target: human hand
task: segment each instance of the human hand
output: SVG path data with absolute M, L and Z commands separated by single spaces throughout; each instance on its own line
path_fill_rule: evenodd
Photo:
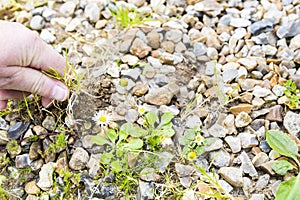
M 45 43 L 39 38 L 38 34 L 17 23 L 2 21 L 0 19 L 0 109 L 6 108 L 8 99 L 24 99 L 23 95 L 37 94 L 42 96 L 42 105 L 45 107 L 49 106 L 53 99 L 63 101 L 67 99 L 69 94 L 68 88 L 61 82 L 44 75 L 40 70 L 49 71 L 51 66 L 58 71 L 62 76 L 65 70 L 65 59 L 50 46 Z

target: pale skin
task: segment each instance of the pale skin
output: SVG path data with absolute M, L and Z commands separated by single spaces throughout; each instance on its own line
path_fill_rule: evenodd
M 45 75 L 40 71 L 49 71 L 50 66 L 57 70 L 63 76 L 65 69 L 65 58 L 53 49 L 52 47 L 41 40 L 36 32 L 31 31 L 21 24 L 10 22 L 0 21 L 0 109 L 5 109 L 7 106 L 7 100 L 12 99 L 23 99 L 24 95 L 35 94 L 42 96 L 42 105 L 47 108 L 53 100 L 63 101 L 67 99 L 69 94 L 69 91 L 66 85 L 59 81 Z

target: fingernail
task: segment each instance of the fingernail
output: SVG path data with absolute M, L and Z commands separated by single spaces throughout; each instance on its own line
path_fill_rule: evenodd
M 46 105 L 46 108 L 48 108 L 53 104 L 54 100 L 51 101 L 51 102 Z
M 66 100 L 68 95 L 68 90 L 64 88 L 63 88 L 60 86 L 57 85 L 54 87 L 53 98 L 57 100 L 62 101 Z

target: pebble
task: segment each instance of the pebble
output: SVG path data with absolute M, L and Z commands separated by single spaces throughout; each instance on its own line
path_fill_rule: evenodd
M 224 167 L 226 167 L 230 165 L 230 155 L 227 151 L 223 150 L 218 150 L 220 151 L 214 151 L 209 153 L 209 158 L 210 162 L 213 162 L 213 165 L 219 168 Z
M 296 136 L 298 135 L 300 128 L 300 119 L 299 114 L 297 114 L 291 111 L 288 111 L 285 116 L 283 122 L 284 127 L 285 127 L 288 132 L 289 133 Z
M 223 140 L 219 138 L 206 138 L 207 144 L 205 146 L 205 152 L 208 152 L 218 150 L 222 148 L 223 146 Z
M 55 42 L 56 38 L 49 30 L 45 29 L 43 29 L 40 34 L 41 39 L 47 43 L 50 44 Z
M 7 133 L 8 137 L 13 140 L 19 139 L 23 133 L 24 134 L 27 131 L 30 124 L 29 122 L 17 122 L 11 127 L 10 127 Z
M 148 103 L 155 105 L 166 105 L 170 103 L 173 96 L 179 92 L 179 87 L 174 83 L 169 83 L 169 84 L 157 89 L 149 89 L 148 95 L 147 93 L 145 96 L 145 102 Z
M 25 192 L 28 194 L 36 195 L 40 193 L 40 189 L 37 185 L 36 181 L 34 180 L 32 181 L 31 181 L 25 184 Z
M 42 16 L 38 15 L 35 15 L 30 21 L 30 28 L 34 29 L 35 30 L 40 30 L 45 26 L 45 22 Z
M 32 161 L 30 160 L 32 159 L 30 159 L 28 154 L 24 154 L 16 156 L 15 160 L 16 168 L 22 169 L 21 168 L 29 167 Z
M 226 142 L 229 146 L 232 152 L 233 153 L 237 153 L 241 151 L 241 141 L 239 137 L 229 136 L 228 136 L 224 138 L 226 139 L 225 140 Z
M 146 37 L 147 37 L 148 44 L 154 49 L 158 49 L 160 47 L 161 35 L 161 34 L 154 30 L 152 30 L 152 31 L 148 33 Z
M 238 105 L 230 107 L 229 111 L 236 116 L 240 113 L 243 112 L 248 113 L 246 114 L 250 114 L 251 111 L 253 107 L 251 104 L 238 104 Z
M 241 127 L 246 127 L 248 125 L 252 122 L 252 120 L 248 113 L 247 113 L 243 111 L 241 112 L 237 115 L 235 119 L 235 123 L 236 127 L 240 128 Z
M 152 49 L 142 40 L 140 38 L 136 38 L 133 42 L 130 49 L 130 52 L 135 55 L 139 57 L 140 59 L 143 58 L 149 54 Z
M 152 182 L 148 182 L 140 180 L 139 181 L 138 193 L 137 198 L 140 199 L 154 199 L 154 184 Z
M 227 132 L 227 130 L 222 126 L 218 124 L 214 124 L 213 126 L 208 129 L 208 131 L 209 135 L 210 135 L 217 138 L 224 138 L 226 136 Z
M 8 136 L 7 131 L 3 130 L 0 130 L 0 145 L 6 145 L 9 141 L 10 140 Z
M 65 3 L 61 5 L 60 10 L 59 10 L 62 15 L 66 17 L 69 17 L 73 15 L 76 7 L 76 3 L 72 1 L 69 1 L 65 2 Z
M 101 170 L 99 165 L 100 155 L 101 154 L 92 154 L 90 157 L 90 158 L 87 164 L 87 168 L 89 169 L 89 176 L 92 177 L 96 176 L 97 174 L 101 173 Z
M 258 145 L 258 142 L 255 135 L 248 132 L 243 132 L 239 134 L 238 137 L 239 137 L 241 142 L 242 148 L 249 148 L 254 147 Z
M 7 122 L 1 117 L 0 118 L 0 129 L 2 130 L 6 130 L 6 132 L 9 128 L 9 126 Z
M 195 172 L 195 168 L 191 166 L 187 165 L 184 165 L 179 163 L 175 163 L 175 167 L 176 173 L 177 173 L 179 177 L 183 177 L 190 176 Z
M 89 160 L 89 156 L 87 152 L 83 148 L 79 147 L 77 148 L 76 148 L 70 159 L 69 163 L 69 167 L 74 170 L 81 170 L 85 168 Z
M 165 36 L 166 38 L 166 40 L 173 41 L 171 42 L 177 43 L 182 40 L 182 31 L 178 30 L 169 30 L 171 31 L 167 31 Z
M 271 107 L 269 112 L 266 116 L 266 120 L 281 122 L 283 121 L 282 114 L 283 109 L 281 105 L 276 105 L 272 107 Z
M 231 26 L 239 28 L 242 27 L 247 27 L 252 24 L 251 23 L 248 19 L 239 18 L 231 18 L 230 23 Z
M 240 154 L 239 158 L 242 164 L 241 165 L 241 169 L 243 169 L 243 172 L 250 175 L 253 178 L 257 178 L 258 174 L 249 157 L 245 151 L 244 151 Z
M 133 55 L 127 54 L 125 55 L 121 58 L 122 62 L 127 64 L 131 66 L 133 66 L 137 64 L 138 64 L 139 59 L 137 59 L 139 58 Z M 126 71 L 127 70 L 122 70 L 122 73 L 125 73 Z M 141 70 L 138 68 L 133 68 L 136 69 Z M 136 76 L 135 81 L 137 78 Z M 131 73 L 126 73 L 129 74 Z
M 50 162 L 45 164 L 44 164 L 41 169 L 39 173 L 39 180 L 36 185 L 44 191 L 50 191 L 53 186 L 53 173 L 56 166 L 56 164 L 52 162 Z
M 260 149 L 264 152 L 270 152 L 271 150 L 270 146 L 269 145 L 266 140 L 261 140 L 263 141 L 260 141 L 259 145 Z
M 298 19 L 299 20 L 294 20 L 290 22 L 286 23 L 279 27 L 276 33 L 276 34 L 279 38 L 283 38 L 292 37 L 296 35 L 300 34 L 300 27 L 299 29 L 300 24 L 300 20 Z
M 132 123 L 138 120 L 139 114 L 135 109 L 129 109 L 126 114 L 125 116 L 125 120 L 128 122 L 132 122 Z
M 90 22 L 95 23 L 99 20 L 100 16 L 100 11 L 101 11 L 96 2 L 89 2 L 86 6 L 84 10 L 84 14 L 85 16 Z
M 193 51 L 195 55 L 196 56 L 200 56 L 206 54 L 207 50 L 207 49 L 206 45 L 200 42 L 196 42 L 193 47 L 194 47 Z
M 52 116 L 45 116 L 47 117 L 43 120 L 42 125 L 43 127 L 50 131 L 54 131 L 54 130 L 56 126 L 56 121 L 54 117 Z
M 263 194 L 252 194 L 250 199 L 248 200 L 264 200 L 265 199 L 265 195 Z
M 194 128 L 196 126 L 201 126 L 202 124 L 200 117 L 196 115 L 191 115 L 187 117 L 185 126 L 189 128 Z
M 245 66 L 248 71 L 251 71 L 255 69 L 257 65 L 257 63 L 255 59 L 256 58 L 240 58 L 237 62 L 242 65 Z
M 258 153 L 255 157 L 253 157 L 252 161 L 253 165 L 257 168 L 262 164 L 268 161 L 269 161 L 269 159 L 268 155 L 264 152 L 262 152 Z
M 262 19 L 264 20 L 257 21 L 251 24 L 250 26 L 250 30 L 253 35 L 256 35 L 262 32 L 266 32 L 274 30 L 273 29 L 273 25 L 274 27 L 275 21 L 272 19 Z
M 40 153 L 42 153 L 42 148 L 40 142 L 33 142 L 30 147 L 29 152 L 29 158 L 32 160 L 36 160 L 39 156 Z
M 232 186 L 237 187 L 242 187 L 243 185 L 243 175 L 242 177 L 243 171 L 241 169 L 234 167 L 221 167 L 218 172 L 224 179 L 226 181 L 232 185 Z

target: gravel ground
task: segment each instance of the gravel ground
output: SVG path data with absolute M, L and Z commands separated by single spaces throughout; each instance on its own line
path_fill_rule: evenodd
M 300 128 L 299 110 L 293 107 L 285 94 L 284 82 L 291 79 L 300 87 L 300 73 L 299 69 L 300 55 L 300 0 L 271 1 L 211 0 L 130 0 L 126 1 L 92 0 L 53 1 L 29 1 L 0 7 L 0 19 L 18 22 L 39 33 L 41 38 L 61 53 L 68 49 L 68 60 L 79 73 L 85 73 L 79 90 L 72 95 L 68 103 L 51 107 L 48 111 L 35 104 L 29 104 L 34 120 L 29 120 L 26 110 L 19 108 L 17 102 L 11 102 L 12 109 L 0 118 L 0 138 L 2 166 L 0 184 L 9 199 L 186 199 L 214 199 L 203 193 L 221 193 L 231 199 L 250 199 L 254 200 L 273 199 L 280 183 L 296 174 L 292 171 L 283 176 L 276 175 L 271 167 L 275 160 L 284 158 L 270 148 L 266 140 L 266 131 L 271 130 L 282 130 L 300 144 L 298 136 Z M 143 158 L 132 158 L 129 163 L 131 171 L 139 173 L 128 194 L 117 181 L 120 174 L 110 174 L 110 168 L 99 164 L 100 156 L 107 151 L 107 147 L 93 142 L 93 136 L 107 133 L 108 128 L 115 128 L 127 123 L 143 126 L 145 117 L 140 108 L 148 112 L 153 112 L 161 116 L 165 113 L 173 113 L 172 124 L 176 134 L 161 140 L 159 151 L 155 151 L 159 158 L 149 167 Z M 182 138 L 195 127 L 201 128 L 201 138 L 207 142 L 203 151 L 192 158 L 185 154 Z M 122 12 L 121 8 L 131 10 L 126 16 L 137 20 L 129 26 L 117 20 L 118 16 L 113 14 Z M 206 179 L 199 166 L 210 175 L 214 174 L 221 188 L 216 189 Z M 99 110 L 107 116 L 110 123 L 95 123 L 93 117 Z M 11 140 L 16 140 L 15 148 L 9 148 L 6 143 Z M 67 145 L 59 146 L 60 136 Z M 143 146 L 143 151 L 152 151 Z M 36 136 L 35 141 L 27 140 Z M 61 115 L 62 109 L 68 112 Z M 57 122 L 63 126 L 58 129 Z M 64 132 L 62 128 L 70 130 Z

